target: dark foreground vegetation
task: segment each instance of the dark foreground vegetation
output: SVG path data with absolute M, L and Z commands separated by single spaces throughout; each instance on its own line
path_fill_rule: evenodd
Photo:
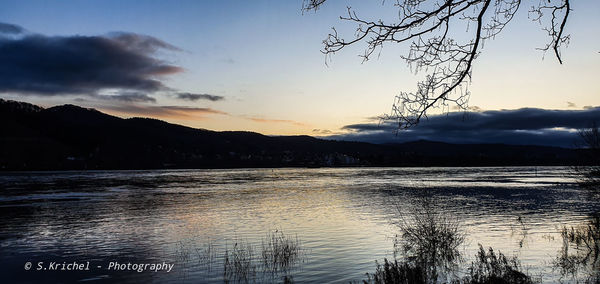
M 501 145 L 497 144 L 463 145 L 424 141 L 386 145 L 319 139 L 307 136 L 267 136 L 250 132 L 218 132 L 181 126 L 154 119 L 142 118 L 123 119 L 105 114 L 93 109 L 87 109 L 72 105 L 65 105 L 45 109 L 31 104 L 0 99 L 0 170 L 45 170 L 122 169 L 202 168 L 277 167 L 362 166 L 507 166 L 530 165 L 578 165 L 578 152 L 585 151 L 553 147 Z
M 486 250 L 480 243 L 479 250 L 471 264 L 465 269 L 465 261 L 460 249 L 466 238 L 466 233 L 459 219 L 450 216 L 441 208 L 441 204 L 430 196 L 425 195 L 417 199 L 415 203 L 407 208 L 397 208 L 399 216 L 397 224 L 400 232 L 395 241 L 395 255 L 393 260 L 384 259 L 383 264 L 377 263 L 375 273 L 366 273 L 367 279 L 363 283 L 383 284 L 416 283 L 499 283 L 538 283 L 533 277 L 524 272 L 517 257 L 508 258 L 501 252 L 496 253 L 491 247 Z
M 542 283 L 544 275 L 531 275 L 524 269 L 516 256 L 508 257 L 501 252 L 497 252 L 491 247 L 486 249 L 479 243 L 479 250 L 468 265 L 459 249 L 467 235 L 459 220 L 447 215 L 441 207 L 440 203 L 427 196 L 420 199 L 406 211 L 398 207 L 400 218 L 398 224 L 400 232 L 395 241 L 395 252 L 393 260 L 384 259 L 383 263 L 376 262 L 375 272 L 366 274 L 365 284 L 451 283 L 478 284 Z M 600 283 L 600 213 L 594 213 L 589 216 L 588 220 L 579 226 L 563 227 L 560 231 L 563 243 L 552 265 L 552 269 L 559 272 L 563 281 L 570 283 Z
M 600 213 L 596 213 L 591 216 L 587 222 L 578 226 L 569 228 L 563 227 L 561 234 L 563 242 L 563 246 L 556 259 L 553 265 L 566 277 L 574 277 L 578 274 L 583 274 L 588 276 L 581 282 L 588 283 L 600 283 Z
M 514 283 L 525 284 L 542 282 L 536 280 L 531 276 L 523 272 L 520 263 L 516 257 L 508 258 L 501 252 L 495 253 L 491 247 L 486 251 L 480 244 L 480 250 L 468 270 L 468 274 L 462 278 L 458 277 L 440 283 L 489 284 L 509 284 Z M 414 265 L 409 262 L 389 261 L 386 258 L 383 265 L 378 264 L 375 273 L 371 274 L 367 274 L 368 280 L 364 280 L 363 283 L 385 284 L 431 283 L 439 283 L 434 279 L 428 279 L 424 276 L 426 273 L 424 268 Z

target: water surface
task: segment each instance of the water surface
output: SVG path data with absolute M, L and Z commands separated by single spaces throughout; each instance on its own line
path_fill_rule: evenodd
M 467 238 L 460 248 L 464 259 L 458 274 L 463 273 L 477 251 L 479 244 L 518 258 L 529 273 L 548 283 L 574 281 L 573 275 L 562 275 L 554 264 L 563 244 L 559 230 L 564 226 L 575 226 L 585 223 L 589 216 L 600 210 L 597 201 L 577 187 L 575 178 L 568 167 L 505 167 L 501 168 L 367 168 L 184 170 L 2 173 L 0 179 L 0 260 L 2 278 L 24 283 L 42 280 L 54 282 L 86 281 L 222 283 L 224 279 L 224 252 L 231 252 L 235 245 L 253 247 L 254 271 L 248 282 L 282 282 L 285 276 L 297 283 L 345 283 L 365 279 L 365 273 L 375 271 L 375 261 L 393 257 L 394 239 L 399 232 L 398 222 L 423 195 L 435 199 L 437 210 L 458 220 Z M 260 263 L 260 252 L 266 236 L 276 230 L 300 242 L 301 256 L 285 271 L 266 273 Z M 112 260 L 121 263 L 174 263 L 172 272 L 107 271 L 106 267 Z M 36 263 L 91 262 L 90 271 L 36 271 Z M 25 262 L 32 262 L 34 267 L 27 272 L 24 268 Z

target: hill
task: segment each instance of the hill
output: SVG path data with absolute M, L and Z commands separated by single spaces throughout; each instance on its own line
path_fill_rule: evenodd
M 233 131 L 220 132 L 187 127 L 149 118 L 119 118 L 91 109 L 68 105 L 45 108 L 22 102 L 9 101 L 0 99 L 0 134 L 0 170 L 39 170 L 195 168 L 270 167 L 355 166 L 489 166 L 512 165 L 556 165 L 571 164 L 575 162 L 576 150 L 541 146 L 524 146 L 493 144 L 467 145 L 424 141 L 382 145 L 358 142 L 324 140 L 308 136 L 267 136 L 253 132 Z

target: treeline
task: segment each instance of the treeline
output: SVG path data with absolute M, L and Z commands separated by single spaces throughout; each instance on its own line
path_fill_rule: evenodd
M 579 150 L 540 146 L 523 146 L 496 144 L 466 145 L 423 141 L 384 145 L 355 142 L 325 140 L 307 136 L 267 136 L 251 132 L 232 131 L 218 132 L 181 126 L 154 119 L 142 118 L 124 119 L 108 115 L 93 109 L 88 109 L 72 105 L 65 105 L 45 109 L 31 104 L 0 99 L 0 170 L 46 170 L 200 168 L 275 167 L 372 166 L 497 166 L 520 165 L 565 165 L 578 164 Z

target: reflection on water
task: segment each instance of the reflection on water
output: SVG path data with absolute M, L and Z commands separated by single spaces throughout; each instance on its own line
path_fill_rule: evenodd
M 466 267 L 475 260 L 480 244 L 519 258 L 523 267 L 532 275 L 542 275 L 542 282 L 570 281 L 553 265 L 563 246 L 561 228 L 582 225 L 592 213 L 600 210 L 599 204 L 580 191 L 569 168 L 349 168 L 344 169 L 251 169 L 227 170 L 123 171 L 30 173 L 4 173 L 0 175 L 0 214 L 5 218 L 0 224 L 0 276 L 20 282 L 52 279 L 66 282 L 85 280 L 130 282 L 206 283 L 239 282 L 277 282 L 318 283 L 359 281 L 375 268 L 375 260 L 393 259 L 395 236 L 403 236 L 397 209 L 419 208 L 424 191 L 434 202 L 433 220 L 458 220 L 465 239 L 456 248 L 460 266 L 446 265 L 460 275 L 467 275 Z M 22 266 L 28 261 L 35 263 L 89 261 L 93 268 L 89 271 L 25 271 Z M 173 271 L 148 272 L 110 271 L 105 269 L 109 262 L 130 263 L 174 263 Z M 296 241 L 300 247 L 298 257 L 288 254 L 289 265 L 279 255 L 270 257 L 268 251 L 292 251 Z M 448 273 L 427 256 L 419 262 L 434 264 L 438 276 Z M 414 247 L 403 252 L 408 257 L 425 248 Z M 284 240 L 267 240 L 275 232 L 284 234 Z M 445 237 L 434 242 L 448 242 Z M 445 259 L 450 265 L 454 259 Z

